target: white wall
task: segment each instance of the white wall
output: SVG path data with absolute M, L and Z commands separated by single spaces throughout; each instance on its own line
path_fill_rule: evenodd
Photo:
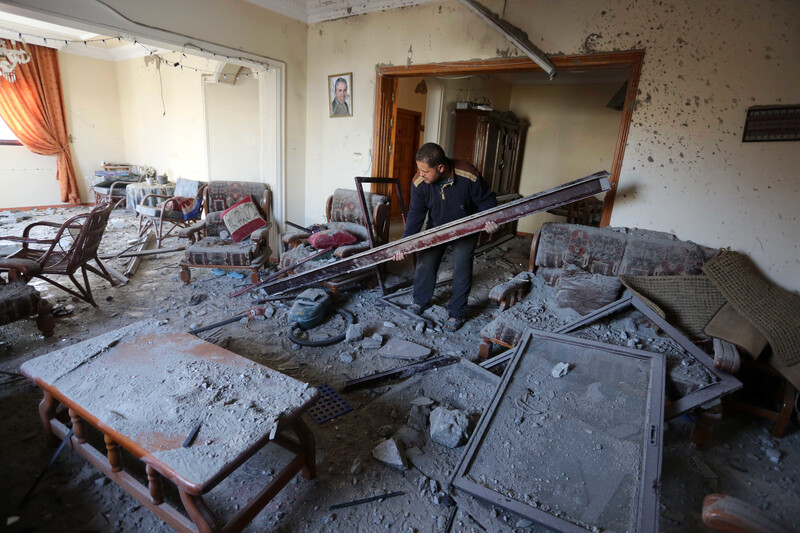
M 67 121 L 67 127 L 72 139 L 71 147 L 73 163 L 83 202 L 93 202 L 90 186 L 94 171 L 98 169 L 100 161 L 120 162 L 125 160 L 125 156 L 116 71 L 112 62 L 66 53 L 58 52 Z M 35 202 L 27 205 L 43 205 Z
M 56 158 L 52 156 L 43 156 L 34 154 L 22 146 L 12 146 L 2 145 L 0 149 L 0 186 L 3 192 L 0 196 L 0 209 L 47 205 L 61 205 L 59 184 L 56 178 Z
M 798 143 L 740 143 L 747 106 L 798 102 L 800 70 L 800 1 L 782 0 L 758 4 L 742 0 L 719 3 L 701 3 L 685 0 L 663 3 L 635 0 L 613 3 L 508 0 L 504 17 L 521 28 L 544 52 L 555 55 L 644 48 L 646 52 L 637 104 L 633 118 L 611 223 L 674 232 L 678 237 L 711 246 L 728 246 L 748 253 L 773 280 L 790 289 L 800 290 L 800 255 L 798 249 L 800 189 L 796 169 L 800 167 Z M 372 149 L 375 65 L 405 65 L 412 47 L 411 64 L 462 61 L 519 54 L 508 41 L 454 0 L 310 25 L 308 36 L 307 170 L 315 190 L 308 190 L 307 206 L 320 206 L 332 188 L 348 185 L 353 176 L 365 172 L 368 165 L 354 161 L 351 154 Z M 324 89 L 327 74 L 342 71 L 354 71 L 354 118 L 328 120 Z M 504 6 L 501 0 L 485 0 L 487 6 L 499 13 Z
M 0 6 L 4 5 L 28 15 L 61 19 L 70 25 L 84 29 L 109 28 L 120 28 L 129 35 L 134 27 L 147 28 L 148 33 L 171 33 L 170 42 L 178 44 L 201 40 L 212 46 L 219 45 L 285 62 L 286 135 L 284 145 L 286 164 L 288 217 L 293 220 L 303 219 L 305 189 L 306 99 L 307 24 L 270 11 L 243 0 L 139 0 L 135 2 L 124 0 L 106 0 L 102 3 L 79 0 L 0 0 Z M 164 169 L 173 165 L 182 172 L 191 169 L 181 161 L 179 166 L 175 154 L 162 154 Z
M 142 57 L 116 63 L 121 122 L 124 132 L 124 144 L 125 156 L 129 163 L 154 167 L 159 174 L 166 173 L 172 181 L 181 178 L 207 180 L 207 172 L 203 109 L 201 73 L 187 68 L 182 69 L 161 65 L 154 58 Z M 169 62 L 182 61 L 187 65 L 208 72 L 213 72 L 217 62 L 194 57 L 183 58 L 178 52 L 163 55 Z
M 259 126 L 259 80 L 241 77 L 235 84 L 223 83 L 204 83 L 206 123 L 208 138 L 209 173 L 212 179 L 255 181 L 260 181 L 259 156 L 261 148 L 261 138 Z
M 529 122 L 521 171 L 520 190 L 521 195 L 529 195 L 601 170 L 610 170 L 619 129 L 622 113 L 605 106 L 620 87 L 620 83 L 607 84 L 565 85 L 513 85 L 510 110 Z M 537 213 L 520 220 L 517 227 L 520 232 L 533 233 L 547 220 L 563 221 L 565 219 L 546 213 Z

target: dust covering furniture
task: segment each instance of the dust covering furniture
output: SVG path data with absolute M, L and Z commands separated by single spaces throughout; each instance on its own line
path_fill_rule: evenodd
M 0 277 L 0 325 L 5 325 L 29 317 L 36 316 L 36 325 L 45 337 L 52 336 L 54 329 L 54 318 L 51 311 L 51 306 L 47 301 L 42 299 L 39 292 L 26 282 L 42 270 L 39 264 L 33 261 L 22 259 L 12 259 L 2 258 L 0 262 L 0 272 L 6 272 L 8 280 Z
M 544 278 L 550 285 L 558 286 L 561 279 L 572 268 L 586 276 L 592 276 L 598 282 L 621 275 L 639 276 L 678 275 L 701 275 L 703 264 L 715 254 L 716 250 L 678 239 L 673 234 L 633 228 L 597 228 L 572 224 L 546 223 L 534 236 L 531 246 L 529 270 Z M 522 334 L 522 328 L 505 319 L 503 311 L 526 295 L 531 283 L 526 272 L 492 289 L 489 297 L 501 305 L 500 314 L 481 331 L 482 342 L 479 351 L 482 358 L 489 356 L 492 343 L 509 348 L 516 346 Z
M 105 279 L 114 285 L 115 281 L 98 258 L 98 248 L 101 242 L 113 204 L 107 203 L 97 206 L 88 213 L 77 215 L 62 223 L 43 221 L 31 223 L 24 229 L 22 237 L 0 236 L 0 239 L 20 243 L 23 247 L 9 257 L 16 259 L 26 259 L 37 263 L 41 269 L 32 276 L 40 278 L 73 295 L 97 307 L 90 288 L 88 271 Z M 48 277 L 50 275 L 67 275 L 78 290 L 73 290 Z M 50 238 L 44 238 L 38 235 L 34 236 L 31 231 L 38 228 L 56 228 L 55 235 Z M 79 271 L 83 274 L 83 285 L 77 280 L 75 274 Z M 91 265 L 89 261 L 94 261 L 98 268 Z M 30 245 L 44 245 L 35 248 Z
M 345 231 L 356 238 L 356 242 L 336 247 L 332 255 L 338 258 L 344 258 L 364 251 L 370 248 L 366 223 L 356 190 L 344 189 L 336 189 L 326 202 L 326 218 L 328 222 L 324 225 L 324 229 Z M 390 204 L 386 196 L 365 192 L 366 203 L 371 210 L 372 233 L 375 239 L 375 246 L 386 244 L 389 240 Z M 281 269 L 292 266 L 319 251 L 307 243 L 311 233 L 296 231 L 281 235 L 282 244 L 289 249 L 281 253 L 280 264 Z M 324 282 L 334 289 L 348 283 L 354 282 L 375 275 L 372 269 L 347 275 Z M 319 267 L 322 264 L 318 261 L 307 261 L 293 269 L 297 273 Z
M 67 407 L 74 434 L 70 439 L 72 448 L 174 529 L 181 532 L 241 531 L 299 471 L 308 479 L 315 477 L 315 445 L 313 435 L 300 417 L 317 398 L 317 389 L 188 334 L 172 331 L 152 323 L 140 322 L 26 362 L 20 371 L 45 391 L 38 411 L 48 442 L 53 445 L 66 437 L 68 418 L 57 415 L 58 405 Z M 292 453 L 291 460 L 225 524 L 219 524 L 203 497 L 260 450 L 272 442 Z M 148 482 L 146 487 L 124 469 L 121 448 L 145 463 Z M 175 484 L 188 519 L 171 504 L 162 487 L 164 480 Z
M 140 240 L 148 230 L 153 229 L 156 239 L 156 248 L 160 248 L 164 238 L 168 237 L 176 228 L 187 228 L 201 219 L 202 211 L 202 194 L 206 184 L 198 181 L 182 178 L 178 178 L 174 187 L 170 183 L 170 188 L 162 193 L 151 193 L 142 197 L 140 202 L 134 207 L 138 215 L 139 225 L 138 233 Z M 175 205 L 177 198 L 196 199 L 200 204 L 195 216 L 186 218 L 182 210 Z M 157 198 L 162 201 L 156 203 Z
M 250 270 L 252 283 L 260 282 L 259 273 L 270 257 L 269 232 L 272 224 L 271 213 L 271 191 L 265 183 L 234 181 L 210 181 L 203 192 L 203 204 L 207 214 L 206 218 L 179 232 L 179 237 L 189 239 L 190 244 L 185 251 L 185 256 L 180 262 L 181 280 L 188 284 L 191 279 L 190 268 L 215 268 L 237 270 Z M 246 197 L 250 197 L 265 222 L 264 226 L 252 232 L 249 237 L 239 242 L 232 240 L 221 213 Z

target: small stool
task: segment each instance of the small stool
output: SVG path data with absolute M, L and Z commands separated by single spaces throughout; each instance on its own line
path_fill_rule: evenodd
M 48 301 L 42 299 L 40 293 L 33 287 L 27 284 L 28 280 L 40 271 L 40 266 L 34 261 L 22 259 L 5 259 L 0 259 L 0 272 L 7 272 L 8 281 L 0 279 L 0 325 L 5 325 L 32 316 L 36 316 L 37 327 L 46 338 L 53 335 L 55 322 L 52 313 L 52 308 Z

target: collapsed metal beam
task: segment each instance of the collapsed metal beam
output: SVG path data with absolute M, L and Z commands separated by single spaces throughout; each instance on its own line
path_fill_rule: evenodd
M 482 231 L 487 222 L 492 221 L 500 225 L 522 218 L 530 214 L 561 206 L 610 190 L 609 175 L 608 171 L 601 171 L 585 177 L 502 205 L 414 235 L 409 236 L 346 258 L 330 264 L 289 277 L 258 285 L 270 295 L 276 294 L 312 283 L 326 280 L 343 274 L 361 270 L 392 260 L 395 254 L 400 252 L 407 254 L 452 241 L 465 236 Z
M 551 80 L 556 75 L 556 71 L 555 67 L 546 55 L 530 41 L 527 34 L 523 31 L 496 14 L 486 7 L 475 0 L 459 0 L 460 3 L 468 8 L 485 21 L 494 27 L 527 56 L 541 67 L 549 76 Z

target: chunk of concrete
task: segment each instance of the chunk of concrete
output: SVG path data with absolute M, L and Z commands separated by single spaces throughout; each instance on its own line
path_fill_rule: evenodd
M 403 471 L 409 468 L 405 455 L 400 446 L 392 437 L 381 442 L 372 450 L 372 454 L 375 459 L 389 466 Z
M 551 376 L 555 378 L 560 378 L 564 376 L 568 373 L 570 369 L 570 365 L 564 362 L 560 362 L 555 365 L 551 371 Z
M 431 354 L 431 349 L 421 345 L 400 339 L 392 338 L 378 352 L 382 357 L 409 360 L 415 360 L 424 358 Z
M 409 413 L 407 425 L 413 428 L 424 432 L 427 430 L 428 422 L 428 418 L 431 412 L 431 408 L 428 406 L 412 405 Z
M 466 435 L 469 423 L 466 414 L 459 410 L 455 409 L 451 410 L 443 407 L 438 407 L 430 413 L 430 435 L 432 440 L 442 445 L 452 448 L 456 448 L 466 441 Z
M 351 342 L 356 342 L 362 340 L 364 337 L 364 326 L 361 324 L 350 324 L 346 331 L 346 341 Z

